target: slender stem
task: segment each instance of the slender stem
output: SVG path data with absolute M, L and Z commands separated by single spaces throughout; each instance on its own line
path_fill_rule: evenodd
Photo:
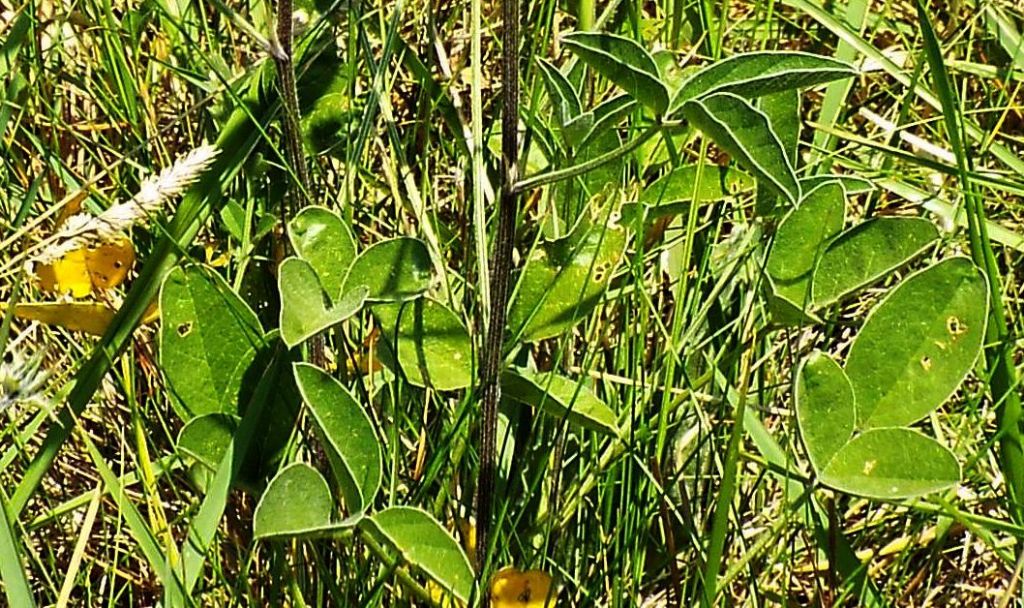
M 670 126 L 666 123 L 652 125 L 637 137 L 632 138 L 621 146 L 585 162 L 561 169 L 546 172 L 525 178 L 515 183 L 513 190 L 516 195 L 541 186 L 578 176 L 622 157 L 639 148 L 658 132 L 664 126 Z
M 276 38 L 271 44 L 271 51 L 276 65 L 283 110 L 282 122 L 287 158 L 298 183 L 290 180 L 282 210 L 283 224 L 308 202 L 308 197 L 312 190 L 312 185 L 304 155 L 299 124 L 300 116 L 293 58 L 293 11 L 292 0 L 278 0 Z M 326 367 L 325 347 L 327 342 L 322 334 L 318 334 L 309 341 L 310 362 L 321 367 Z M 274 231 L 275 247 L 275 262 L 280 265 L 287 247 L 282 228 Z
M 480 437 L 480 472 L 477 487 L 476 505 L 477 517 L 477 556 L 481 574 L 485 576 L 487 572 L 493 495 L 495 486 L 496 461 L 497 408 L 500 397 L 499 379 L 502 356 L 515 229 L 515 221 L 518 211 L 518 192 L 515 186 L 517 181 L 519 94 L 518 54 L 519 36 L 519 0 L 504 0 L 502 8 L 503 29 L 502 35 L 502 154 L 501 191 L 497 232 L 494 250 L 491 259 L 491 306 L 480 374 L 480 386 L 482 394 Z M 483 591 L 483 603 L 487 606 L 487 592 Z

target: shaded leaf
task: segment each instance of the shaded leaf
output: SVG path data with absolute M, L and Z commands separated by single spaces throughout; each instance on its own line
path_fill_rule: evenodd
M 431 278 L 431 262 L 426 245 L 417 238 L 402 237 L 375 243 L 359 255 L 349 271 L 344 283 L 343 293 L 349 293 L 364 285 L 368 291 L 367 301 L 375 302 L 399 302 L 413 299 L 423 294 L 429 286 Z
M 745 169 L 750 172 L 762 183 L 773 189 L 786 200 L 795 205 L 801 199 L 801 189 L 791 162 L 786 153 L 782 143 L 772 129 L 767 116 L 744 99 L 731 93 L 721 93 L 689 102 L 682 109 L 683 114 L 723 150 L 727 152 Z
M 825 183 L 832 182 L 837 182 L 841 183 L 847 195 L 850 196 L 872 192 L 876 189 L 874 184 L 869 180 L 858 176 L 848 175 L 842 175 L 826 174 L 803 177 L 800 181 L 803 191 L 808 192 Z
M 176 446 L 178 451 L 191 457 L 211 471 L 215 471 L 227 450 L 237 426 L 237 420 L 231 416 L 223 414 L 209 414 L 194 418 L 184 426 L 178 436 Z
M 923 218 L 895 217 L 877 217 L 862 223 L 842 233 L 829 243 L 815 268 L 812 285 L 812 301 L 817 308 L 830 303 L 889 274 L 919 255 L 938 238 L 939 234 L 933 223 Z
M 461 389 L 471 385 L 473 376 L 472 343 L 469 333 L 457 315 L 442 303 L 429 298 L 421 298 L 409 303 L 380 305 L 374 307 L 373 313 L 380 319 L 382 329 L 390 344 L 397 344 L 397 358 L 408 381 L 415 386 L 428 387 L 443 391 Z
M 620 432 L 615 412 L 589 389 L 578 381 L 549 372 L 534 372 L 524 368 L 508 369 L 502 376 L 502 388 L 509 397 L 537 408 L 558 418 L 567 418 L 570 423 L 594 431 L 615 436 Z
M 382 476 L 382 457 L 379 443 L 370 418 L 358 402 L 342 384 L 322 370 L 310 364 L 296 363 L 293 367 L 295 380 L 304 401 L 310 409 L 324 437 L 329 457 L 338 480 L 348 511 L 353 512 L 365 510 L 372 502 L 379 488 Z
M 656 63 L 651 55 L 634 40 L 612 34 L 588 32 L 575 32 L 562 37 L 564 45 L 592 68 L 658 114 L 664 114 L 669 104 L 668 90 L 661 81 Z
M 625 232 L 620 225 L 610 223 L 595 225 L 585 219 L 566 237 L 540 244 L 531 254 L 520 277 L 516 294 L 509 313 L 509 327 L 514 337 L 529 342 L 556 336 L 571 328 L 593 310 L 599 302 L 606 285 L 623 255 L 626 240 Z
M 161 325 L 159 334 L 161 365 L 173 394 L 193 416 L 216 413 L 238 414 L 245 374 L 260 349 L 265 346 L 263 331 L 255 314 L 231 289 L 220 275 L 199 266 L 172 269 L 163 283 L 160 295 Z
M 922 418 L 949 398 L 972 368 L 982 348 L 988 313 L 988 292 L 985 278 L 969 258 L 952 257 L 912 275 L 903 281 L 872 311 L 851 347 L 845 368 L 856 394 L 859 428 L 866 428 L 908 425 Z
M 949 450 L 934 440 L 914 430 L 902 428 L 879 428 L 863 432 L 841 448 L 820 475 L 821 480 L 827 485 L 841 491 L 866 497 L 892 500 L 919 496 L 949 488 L 960 480 L 960 469 L 955 457 Z
M 696 181 L 699 168 L 697 164 L 676 167 L 647 186 L 642 190 L 636 203 L 625 203 L 621 212 L 625 222 L 631 222 L 641 212 L 650 220 L 684 213 L 689 207 L 689 203 L 693 198 L 695 191 L 700 202 L 723 200 L 753 187 L 753 181 L 749 176 L 738 170 L 729 170 L 706 164 L 702 170 L 700 183 L 698 188 Z
M 364 520 L 370 528 L 400 554 L 405 561 L 424 572 L 444 589 L 463 602 L 467 602 L 472 591 L 475 578 L 470 562 L 457 542 L 431 515 L 420 509 L 409 507 L 390 507 Z

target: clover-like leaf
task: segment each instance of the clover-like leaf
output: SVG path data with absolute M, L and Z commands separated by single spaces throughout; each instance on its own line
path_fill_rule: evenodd
M 333 500 L 327 482 L 317 470 L 304 463 L 293 463 L 281 470 L 271 481 L 258 504 L 253 519 L 253 532 L 256 539 L 279 537 L 314 536 L 351 524 L 355 522 L 332 522 Z
M 400 304 L 384 304 L 375 306 L 373 312 L 380 319 L 382 329 L 389 343 L 397 346 L 397 359 L 408 381 L 415 386 L 430 387 L 441 391 L 456 390 L 470 386 L 473 377 L 472 342 L 469 333 L 456 313 L 440 302 L 429 298 L 421 298 L 411 302 Z
M 795 407 L 801 436 L 813 468 L 819 472 L 824 470 L 834 456 L 852 437 L 856 422 L 855 398 L 852 386 L 839 364 L 826 354 L 817 350 L 807 357 L 797 370 L 794 394 Z
M 948 399 L 972 368 L 982 349 L 988 314 L 988 291 L 985 278 L 971 260 L 963 257 L 951 257 L 906 278 L 872 310 L 850 349 L 845 368 L 856 394 L 858 427 L 863 429 L 907 425 L 921 419 Z
M 326 208 L 317 206 L 310 206 L 302 209 L 288 224 L 288 236 L 297 256 L 311 265 L 315 271 L 324 290 L 333 301 L 341 297 L 342 283 L 356 256 L 356 243 L 348 227 L 339 215 Z
M 810 309 L 810 288 L 813 270 L 819 257 L 823 253 L 828 242 L 842 230 L 845 216 L 845 195 L 842 185 L 836 182 L 828 182 L 819 186 L 809 193 L 800 204 L 787 215 L 779 225 L 767 262 L 766 268 L 775 297 L 787 303 L 798 311 Z
M 380 446 L 370 418 L 354 397 L 340 382 L 313 365 L 297 362 L 293 367 L 295 380 L 304 401 L 309 408 L 324 438 L 329 458 L 339 483 L 347 509 L 353 513 L 365 510 L 371 503 L 379 488 L 382 476 L 382 459 Z
M 160 337 L 160 352 L 161 366 L 174 396 L 184 408 L 186 421 L 194 416 L 217 413 L 238 414 L 246 388 L 244 378 L 258 351 L 265 346 L 264 334 L 255 314 L 217 273 L 198 265 L 175 269 L 168 274 L 161 288 L 160 301 L 161 318 Z
M 960 467 L 954 455 L 938 442 L 912 429 L 900 428 L 879 428 L 863 431 L 839 449 L 819 475 L 823 483 L 838 490 L 865 497 L 891 500 L 915 497 L 946 489 L 957 483 L 960 478 Z
M 398 302 L 411 300 L 423 294 L 429 286 L 431 278 L 431 261 L 426 245 L 418 239 L 407 237 L 400 237 L 376 243 L 361 253 L 350 269 L 344 283 L 343 293 L 350 293 L 362 286 L 368 290 L 367 300 L 371 302 Z
M 765 113 L 754 107 L 749 101 L 731 93 L 718 93 L 701 99 L 688 101 L 682 108 L 683 115 L 693 123 L 706 135 L 762 183 L 771 188 L 786 200 L 795 205 L 801 199 L 801 188 L 791 161 Z
M 735 55 L 707 66 L 693 75 L 681 85 L 671 103 L 672 112 L 681 107 L 688 101 L 720 92 L 731 92 L 743 97 L 752 98 L 788 90 L 804 88 L 856 75 L 856 70 L 850 65 L 831 58 L 802 52 L 784 51 L 764 51 Z
M 509 313 L 509 327 L 513 336 L 525 341 L 537 341 L 555 336 L 573 327 L 596 307 L 607 284 L 623 255 L 626 239 L 624 228 L 616 224 L 608 223 L 599 225 L 584 219 L 567 237 L 540 244 L 530 256 L 520 277 L 518 289 Z
M 360 310 L 367 298 L 368 290 L 365 286 L 358 286 L 345 292 L 336 303 L 325 293 L 315 270 L 308 262 L 295 257 L 291 257 L 283 261 L 279 268 L 278 284 L 281 297 L 280 322 L 281 338 L 287 346 L 294 347 L 316 334 L 349 318 Z

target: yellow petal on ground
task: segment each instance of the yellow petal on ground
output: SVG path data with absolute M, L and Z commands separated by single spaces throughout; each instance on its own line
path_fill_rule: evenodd
M 75 298 L 87 297 L 93 290 L 109 289 L 119 285 L 124 281 L 135 262 L 135 252 L 133 243 L 127 237 L 92 248 L 85 248 L 72 251 L 50 265 L 41 265 L 36 272 L 40 279 L 40 285 L 43 290 L 62 294 L 69 293 Z
M 95 335 L 102 335 L 106 330 L 114 316 L 114 311 L 105 305 L 91 302 L 66 302 L 64 303 L 24 303 L 15 305 L 15 316 L 22 319 L 37 321 L 48 325 L 57 326 L 73 331 L 80 331 Z
M 41 265 L 36 271 L 40 279 L 40 285 L 43 290 L 62 294 L 69 293 L 76 298 L 88 296 L 92 289 L 92 281 L 89 274 L 85 249 L 78 249 L 70 252 L 62 258 L 49 265 Z
M 491 580 L 490 587 L 491 607 L 496 608 L 552 608 L 556 607 L 557 591 L 552 590 L 552 579 L 547 573 L 537 570 L 531 570 L 523 572 L 513 567 L 507 567 L 496 573 Z
M 97 289 L 108 289 L 118 286 L 124 281 L 135 262 L 135 251 L 133 243 L 127 238 L 122 238 L 86 251 L 86 262 L 92 285 Z

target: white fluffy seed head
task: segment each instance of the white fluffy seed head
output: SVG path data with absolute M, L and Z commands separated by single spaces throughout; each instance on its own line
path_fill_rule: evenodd
M 111 207 L 98 216 L 92 216 L 87 213 L 80 213 L 68 218 L 60 230 L 52 239 L 52 243 L 34 259 L 38 262 L 47 264 L 58 260 L 68 253 L 77 249 L 110 241 L 134 225 L 166 209 L 166 205 L 181 194 L 203 174 L 219 153 L 219 149 L 208 144 L 194 149 L 158 174 L 147 179 L 142 183 L 137 194 L 127 201 Z

